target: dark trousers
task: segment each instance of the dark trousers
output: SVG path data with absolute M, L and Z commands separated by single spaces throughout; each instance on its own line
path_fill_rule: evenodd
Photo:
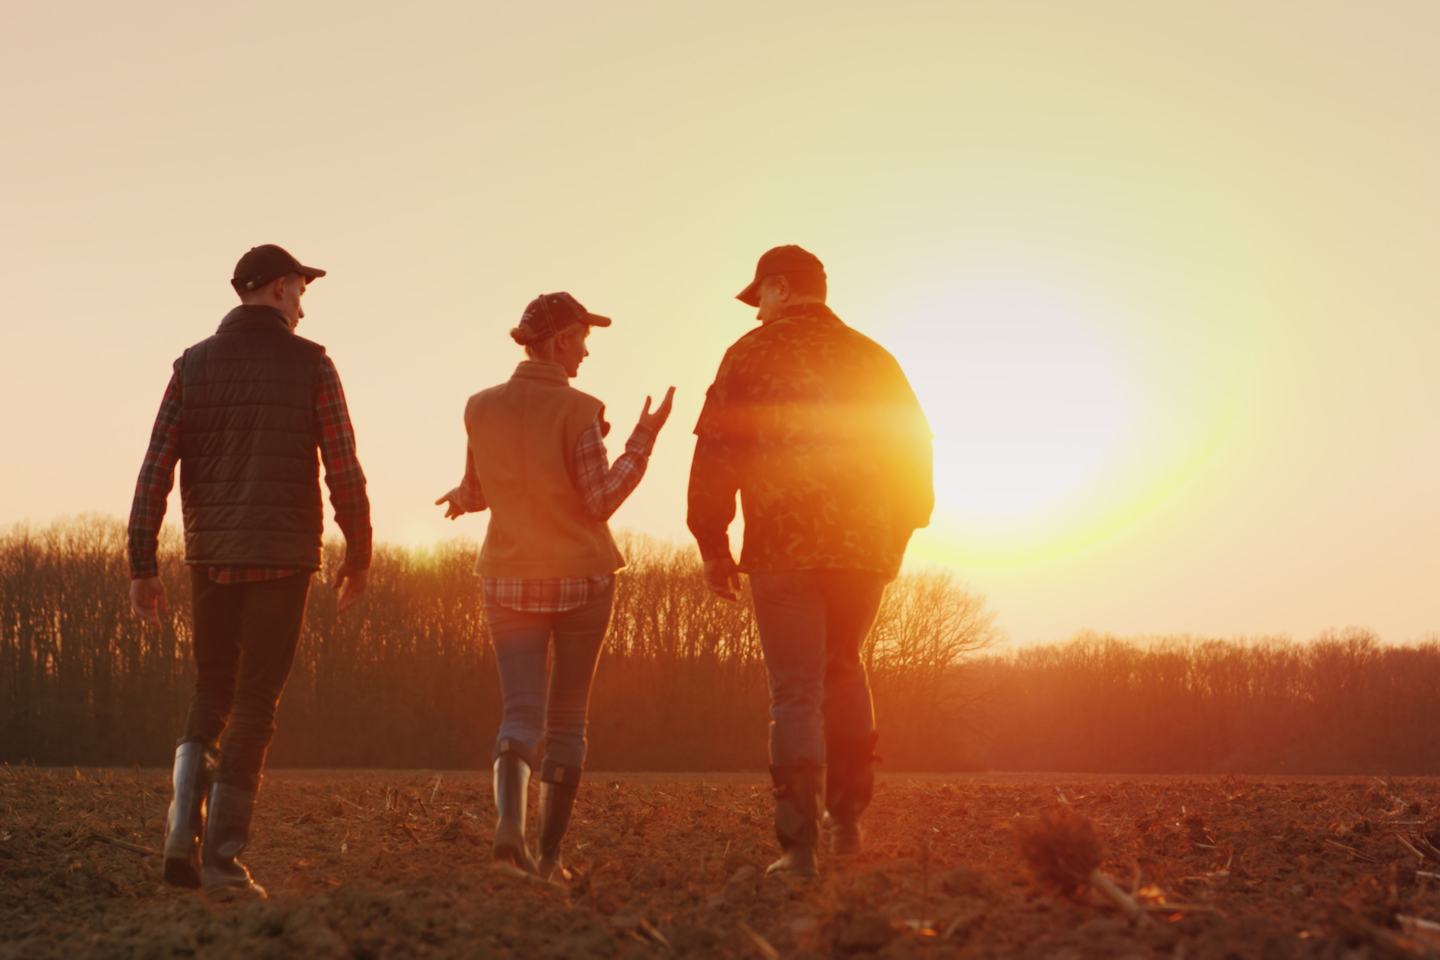
M 825 765 L 828 745 L 870 753 L 875 721 L 868 677 L 860 657 L 861 646 L 873 626 L 887 580 L 877 573 L 842 570 L 757 572 L 750 576 L 751 595 L 769 681 L 771 702 L 770 755 L 774 765 Z
M 248 792 L 257 789 L 275 727 L 274 720 L 278 702 L 292 666 L 302 625 L 311 575 L 307 570 L 279 579 L 249 583 L 215 584 L 203 567 L 192 567 L 193 646 L 197 670 L 195 687 L 183 739 L 220 747 L 216 781 Z

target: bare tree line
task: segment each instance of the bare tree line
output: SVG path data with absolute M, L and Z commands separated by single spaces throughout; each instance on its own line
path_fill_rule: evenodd
M 1180 637 L 1127 640 L 1095 634 L 1005 654 L 991 652 L 996 630 L 983 600 L 942 574 L 904 575 L 888 592 L 864 658 L 872 675 L 887 769 L 1435 774 L 1440 766 L 1440 641 L 1393 647 L 1362 630 L 1333 631 L 1304 644 L 1277 637 L 1217 639 Z M 175 609 L 165 629 L 144 627 L 128 613 L 123 524 L 92 516 L 36 530 L 19 527 L 0 535 L 0 761 L 52 764 L 163 764 L 180 726 L 193 677 L 189 650 L 188 581 L 173 531 L 162 540 L 162 569 Z M 300 651 L 282 706 L 272 764 L 316 767 L 476 767 L 486 764 L 499 713 L 499 692 L 472 568 L 474 545 L 453 543 L 426 550 L 379 549 L 363 614 L 336 618 L 333 592 L 317 579 Z M 595 769 L 756 769 L 765 765 L 766 691 L 758 638 L 747 604 L 725 604 L 705 592 L 691 550 L 631 537 L 623 546 L 632 563 L 618 580 L 616 609 L 592 698 L 591 763 Z
M 982 762 L 1001 769 L 1047 771 L 1440 774 L 1440 641 L 1392 647 L 1367 631 L 1352 628 L 1326 633 L 1304 644 L 1277 637 L 1222 640 L 1184 637 L 1125 640 L 1103 635 L 1083 635 L 1063 645 L 1029 648 L 1007 656 L 986 656 L 975 663 L 969 680 L 985 693 L 976 722 L 985 729 Z
M 145 627 L 128 612 L 124 527 L 112 518 L 88 517 L 35 530 L 20 526 L 0 535 L 0 761 L 51 764 L 163 764 L 168 759 L 194 682 L 189 650 L 188 579 L 173 530 L 161 539 L 161 571 L 174 608 L 164 628 Z M 499 714 L 499 692 L 473 568 L 474 545 L 454 543 L 428 550 L 378 549 L 362 615 L 336 617 L 334 594 L 317 577 L 294 670 L 282 702 L 271 764 L 313 767 L 473 767 L 486 765 Z M 765 765 L 767 696 L 757 633 L 747 604 L 726 604 L 705 591 L 692 550 L 630 537 L 623 546 L 631 564 L 618 580 L 615 612 L 592 698 L 590 765 L 596 769 L 754 769 Z M 966 716 L 965 663 L 994 638 L 993 620 L 982 601 L 941 573 L 904 576 L 889 589 L 864 657 L 871 672 L 882 730 L 881 752 L 894 769 L 952 769 L 973 763 L 974 737 Z

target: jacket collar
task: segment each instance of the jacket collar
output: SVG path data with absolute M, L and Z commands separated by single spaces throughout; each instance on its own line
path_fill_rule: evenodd
M 781 320 L 813 317 L 826 320 L 836 321 L 840 319 L 825 304 L 816 302 L 807 302 L 784 307 L 776 319 Z
M 539 380 L 563 384 L 568 384 L 569 378 L 562 367 L 556 364 L 544 361 L 526 360 L 520 362 L 511 379 L 526 379 Z
M 293 332 L 285 317 L 278 309 L 267 306 L 242 304 L 228 312 L 222 320 L 217 332 L 231 332 L 244 329 L 257 329 L 274 328 L 289 332 Z

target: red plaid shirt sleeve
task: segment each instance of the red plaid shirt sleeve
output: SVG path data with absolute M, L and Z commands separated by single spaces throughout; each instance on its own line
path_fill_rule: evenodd
M 149 444 L 137 481 L 128 526 L 128 550 L 132 577 L 138 579 L 158 576 L 157 550 L 158 537 L 167 507 L 167 499 L 174 482 L 174 468 L 178 461 L 181 414 L 181 389 L 178 374 L 172 374 L 154 423 Z
M 601 423 L 599 419 L 577 439 L 573 457 L 573 463 L 577 485 L 587 512 L 594 520 L 606 521 L 633 491 L 643 477 L 655 439 L 654 434 L 637 425 L 626 444 L 624 453 L 611 466 L 604 443 Z
M 329 357 L 325 356 L 322 361 L 316 399 L 316 409 L 320 451 L 336 521 L 346 540 L 345 565 L 352 569 L 367 569 L 371 564 L 372 532 L 365 476 L 358 460 L 354 433 L 338 371 Z

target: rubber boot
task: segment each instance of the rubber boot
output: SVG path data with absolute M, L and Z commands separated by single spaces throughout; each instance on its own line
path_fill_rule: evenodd
M 563 864 L 560 854 L 561 843 L 569 824 L 578 788 L 578 775 L 571 778 L 571 782 L 553 782 L 549 780 L 542 780 L 539 793 L 540 825 L 538 873 L 543 879 L 571 880 L 571 873 Z
M 217 783 L 210 787 L 208 813 L 203 845 L 202 886 L 209 892 L 247 895 L 263 899 L 267 896 L 265 889 L 254 881 L 247 867 L 237 857 L 247 848 L 256 796 L 255 792 Z
M 858 821 L 873 799 L 876 734 L 871 735 L 860 740 L 833 741 L 827 745 L 827 760 L 826 805 L 831 833 L 831 852 L 842 856 L 859 854 L 863 847 L 863 835 Z
M 812 765 L 771 766 L 776 802 L 775 824 L 777 837 L 782 848 L 782 856 L 767 868 L 766 875 L 783 874 L 798 877 L 815 877 L 818 871 L 817 856 L 822 787 L 824 782 L 824 767 Z
M 204 744 L 198 741 L 185 741 L 177 747 L 172 771 L 173 793 L 165 827 L 163 876 L 166 883 L 189 888 L 200 888 L 201 846 L 204 831 L 205 800 L 213 765 L 212 758 L 207 756 Z
M 502 749 L 495 761 L 493 782 L 497 821 L 493 850 L 495 859 L 506 861 L 527 872 L 536 873 L 536 865 L 525 843 L 526 813 L 531 767 L 524 757 L 512 750 Z

